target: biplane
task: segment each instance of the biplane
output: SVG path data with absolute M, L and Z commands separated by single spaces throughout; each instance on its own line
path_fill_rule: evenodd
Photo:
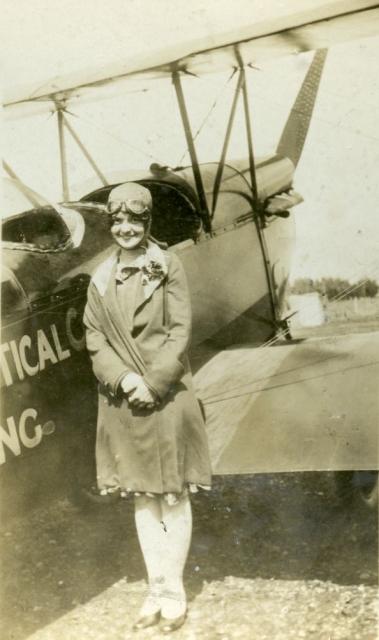
M 378 379 L 378 361 L 373 355 L 374 335 L 335 343 L 291 343 L 286 306 L 286 292 L 295 240 L 292 208 L 303 200 L 292 185 L 309 126 L 328 47 L 334 43 L 379 34 L 379 10 L 374 2 L 314 2 L 304 4 L 304 10 L 221 35 L 212 45 L 202 39 L 146 56 L 59 78 L 40 86 L 10 92 L 5 102 L 5 116 L 16 119 L 44 112 L 56 116 L 60 146 L 63 204 L 53 205 L 19 182 L 16 172 L 4 163 L 8 175 L 3 226 L 2 317 L 1 381 L 3 393 L 0 451 L 2 502 L 5 515 L 19 514 L 46 499 L 67 493 L 93 480 L 96 409 L 95 383 L 85 345 L 82 317 L 88 283 L 95 267 L 112 249 L 104 208 L 111 188 L 126 181 L 140 182 L 151 190 L 154 204 L 152 236 L 178 254 L 185 268 L 192 297 L 194 320 L 193 353 L 200 362 L 201 345 L 211 338 L 224 347 L 236 343 L 235 323 L 244 316 L 255 345 L 276 345 L 269 349 L 223 351 L 196 368 L 196 386 L 205 406 L 215 474 L 329 469 L 344 472 L 343 485 L 354 487 L 354 470 L 361 470 L 359 489 L 367 502 L 374 503 L 377 478 L 377 415 L 373 400 Z M 167 77 L 174 87 L 192 166 L 167 167 L 154 162 L 147 170 L 104 173 L 95 163 L 67 117 L 79 104 L 96 102 Z M 255 158 L 245 69 L 263 58 L 315 50 L 314 56 L 274 155 Z M 206 165 L 199 162 L 182 85 L 183 76 L 214 73 L 225 68 L 235 72 L 235 91 L 219 159 Z M 65 139 L 69 134 L 93 168 L 96 177 L 81 185 L 70 185 L 67 169 Z M 239 101 L 243 106 L 246 134 L 247 158 L 228 161 L 228 147 Z M 299 419 L 295 402 L 302 396 L 303 403 L 317 399 L 317 411 Z M 354 394 L 356 371 L 366 379 L 358 400 Z M 237 341 L 247 343 L 246 337 L 240 334 Z M 321 380 L 325 393 L 319 397 Z

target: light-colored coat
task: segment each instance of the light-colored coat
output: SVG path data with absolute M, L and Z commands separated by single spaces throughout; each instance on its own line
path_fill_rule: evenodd
M 149 248 L 161 255 L 167 267 L 166 284 L 158 280 L 146 300 L 142 285 L 135 304 L 133 328 L 129 329 L 122 309 L 117 299 L 115 274 L 119 251 L 111 255 L 100 267 L 91 280 L 84 320 L 86 327 L 87 347 L 91 356 L 94 372 L 99 381 L 99 401 L 96 454 L 99 489 L 119 486 L 125 491 L 162 493 L 181 492 L 186 482 L 209 486 L 211 479 L 210 465 L 204 423 L 194 391 L 186 353 L 189 345 L 191 329 L 191 312 L 189 294 L 183 267 L 175 254 L 163 252 L 155 245 Z M 120 390 L 120 382 L 128 370 L 140 374 L 161 400 L 156 410 L 140 409 L 130 407 L 125 396 Z

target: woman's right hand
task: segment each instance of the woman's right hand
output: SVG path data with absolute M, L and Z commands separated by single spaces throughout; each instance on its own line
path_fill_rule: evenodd
M 138 387 L 142 379 L 142 376 L 132 372 L 127 374 L 126 375 L 122 380 L 121 383 L 121 387 L 124 393 L 128 394 Z
M 141 379 L 137 387 L 129 394 L 128 399 L 129 403 L 133 406 L 137 407 L 141 409 L 146 408 L 151 409 L 155 407 L 157 398 L 154 393 L 146 386 L 145 382 Z
M 156 397 L 145 384 L 141 375 L 132 372 L 126 375 L 121 382 L 121 386 L 123 391 L 126 395 L 130 404 L 139 408 L 148 408 L 150 409 L 154 407 L 156 403 Z

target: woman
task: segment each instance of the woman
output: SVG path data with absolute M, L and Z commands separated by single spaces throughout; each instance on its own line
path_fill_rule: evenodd
M 98 487 L 103 496 L 120 489 L 122 495 L 134 493 L 136 527 L 147 570 L 149 589 L 134 630 L 160 623 L 161 631 L 170 632 L 182 626 L 186 615 L 186 597 L 183 585 L 183 572 L 191 538 L 192 518 L 188 492 L 197 490 L 198 486 L 209 489 L 211 474 L 204 424 L 194 391 L 186 354 L 190 339 L 191 315 L 189 294 L 183 269 L 176 255 L 162 250 L 148 238 L 151 223 L 152 199 L 149 190 L 137 184 L 128 183 L 111 190 L 107 206 L 111 232 L 118 248 L 97 270 L 90 283 L 84 321 L 86 326 L 87 346 L 92 360 L 94 372 L 100 383 L 96 452 Z

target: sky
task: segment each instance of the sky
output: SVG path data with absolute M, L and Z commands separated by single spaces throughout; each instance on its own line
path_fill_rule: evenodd
M 298 277 L 318 278 L 325 276 L 343 277 L 352 281 L 366 277 L 379 278 L 379 232 L 378 213 L 379 191 L 379 37 L 334 46 L 329 51 L 308 137 L 295 177 L 294 187 L 306 200 L 296 208 L 297 246 L 292 269 L 292 280 Z M 214 34 L 246 23 L 259 13 L 261 18 L 270 12 L 270 3 L 253 0 L 237 0 L 233 4 L 220 0 L 121 0 L 64 0 L 15 0 L 5 8 L 5 59 L 3 78 L 5 87 L 42 82 L 55 76 L 136 54 L 205 35 L 211 43 Z M 145 168 L 154 160 L 173 166 L 188 161 L 185 142 L 172 88 L 166 80 L 146 94 L 126 94 L 117 99 L 77 107 L 69 120 L 102 169 Z M 307 53 L 264 62 L 255 70 L 248 70 L 249 90 L 256 156 L 274 153 L 282 130 L 313 55 Z M 48 198 L 60 200 L 61 192 L 56 116 L 45 115 L 3 124 L 4 157 L 21 179 Z M 200 79 L 188 77 L 184 84 L 193 131 L 197 131 L 217 98 L 217 106 L 196 140 L 200 162 L 213 161 L 219 158 L 232 97 L 233 83 L 228 72 Z M 72 183 L 79 183 L 92 174 L 90 168 L 75 146 L 69 140 L 69 178 Z M 242 114 L 238 114 L 228 158 L 247 156 Z M 294 9 L 301 6 L 300 0 L 291 0 Z

